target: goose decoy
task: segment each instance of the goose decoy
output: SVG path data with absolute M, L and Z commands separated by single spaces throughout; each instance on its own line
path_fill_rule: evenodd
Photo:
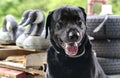
M 49 39 L 45 39 L 44 25 L 45 23 L 45 17 L 42 11 L 38 10 L 34 10 L 34 11 L 30 13 L 29 17 L 25 24 L 26 25 L 32 22 L 32 23 L 34 27 L 34 28 L 29 36 L 24 40 L 23 44 L 23 48 L 28 49 L 47 49 L 50 44 L 50 40 Z
M 29 28 L 26 28 L 25 32 L 17 38 L 16 43 L 17 46 L 22 47 L 23 47 L 23 42 L 30 34 L 34 26 L 31 24 L 27 27 Z M 20 22 L 19 21 L 19 25 L 24 26 L 23 24 L 25 23 L 28 18 L 28 17 L 31 11 L 32 13 L 32 10 L 30 9 L 29 10 L 25 10 L 23 14 Z
M 20 27 L 21 28 L 19 28 L 17 23 L 14 17 L 15 16 L 10 15 L 6 15 L 4 21 L 3 22 L 3 26 L 0 31 L 1 35 L 0 33 L 0 44 L 15 44 L 15 41 L 18 36 L 23 33 L 24 29 Z

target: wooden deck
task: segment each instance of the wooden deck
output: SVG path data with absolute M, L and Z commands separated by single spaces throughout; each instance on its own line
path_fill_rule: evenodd
M 46 50 L 38 50 L 30 49 L 26 49 L 20 48 L 14 45 L 0 45 L 0 59 L 3 59 L 1 60 L 8 58 L 6 57 L 11 56 L 16 55 L 14 56 L 19 55 L 26 55 L 34 53 L 46 53 Z M 120 78 L 120 74 L 116 75 L 109 75 L 110 78 Z M 45 72 L 41 71 L 43 72 L 39 71 L 36 71 L 35 69 L 35 72 L 39 72 L 42 76 L 45 75 Z M 26 72 L 32 71 L 30 70 L 21 69 L 24 71 L 28 71 Z M 43 78 L 45 77 L 41 77 L 39 78 Z M 36 76 L 35 78 L 37 78 Z M 8 68 L 9 68 L 9 67 L 8 66 Z M 38 77 L 39 77 L 39 76 L 38 75 Z
M 45 61 L 44 63 L 46 63 L 46 60 L 45 62 L 46 57 L 45 57 L 47 53 L 46 50 L 41 50 L 27 49 L 20 48 L 14 45 L 0 45 L 0 61 L 2 61 L 3 59 L 3 61 L 9 57 L 12 56 L 20 56 L 25 55 L 25 56 L 38 53 L 41 54 L 42 54 L 43 58 L 42 56 L 40 60 L 41 62 Z M 11 66 L 7 64 L 7 65 L 3 63 L 4 64 L 0 63 L 0 67 L 3 67 L 12 69 L 24 71 L 32 74 L 39 74 L 40 76 L 40 78 L 45 78 L 43 77 L 45 74 L 46 73 L 42 70 L 38 70 L 30 68 L 31 69 L 22 68 Z M 35 78 L 37 78 L 36 76 Z

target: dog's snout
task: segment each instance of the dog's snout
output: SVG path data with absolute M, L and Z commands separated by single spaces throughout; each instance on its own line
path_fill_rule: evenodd
M 73 41 L 77 41 L 79 39 L 80 33 L 77 31 L 72 30 L 72 31 L 69 32 L 68 36 L 69 40 Z

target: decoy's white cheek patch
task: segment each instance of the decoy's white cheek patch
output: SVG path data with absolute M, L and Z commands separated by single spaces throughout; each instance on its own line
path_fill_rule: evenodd
M 37 12 L 37 17 L 34 23 L 39 23 L 43 21 L 44 19 L 44 17 L 43 13 L 39 12 Z
M 6 25 L 6 27 L 8 31 L 12 31 L 12 29 L 11 22 L 8 21 Z

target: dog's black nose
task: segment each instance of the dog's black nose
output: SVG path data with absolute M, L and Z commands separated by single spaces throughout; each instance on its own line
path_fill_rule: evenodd
M 71 30 L 70 32 L 69 30 L 68 39 L 71 41 L 77 41 L 79 39 L 80 33 L 77 31 Z

